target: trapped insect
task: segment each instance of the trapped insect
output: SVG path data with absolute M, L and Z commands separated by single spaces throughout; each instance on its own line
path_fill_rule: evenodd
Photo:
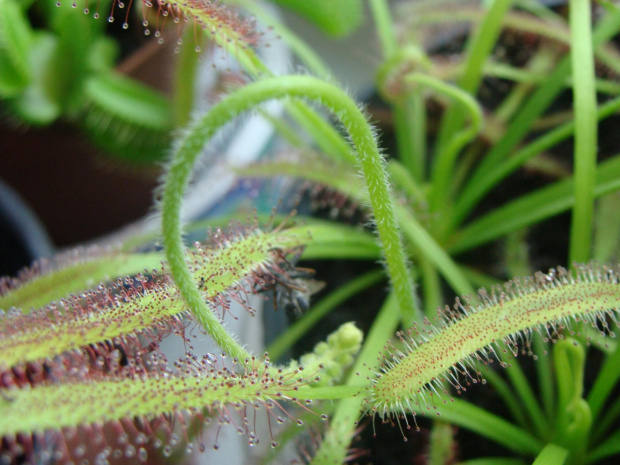
M 301 249 L 289 259 L 282 254 L 276 266 L 268 266 L 270 276 L 270 280 L 260 286 L 259 292 L 272 291 L 274 295 L 274 304 L 275 310 L 283 309 L 289 317 L 295 317 L 299 316 L 309 309 L 311 296 L 321 290 L 325 286 L 324 282 L 313 279 L 316 270 L 310 268 L 296 267 L 295 264 L 301 256 L 302 252 Z
M 324 282 L 312 279 L 314 275 L 315 271 L 308 268 L 295 268 L 292 272 L 285 274 L 275 274 L 277 280 L 274 287 L 275 297 L 274 304 L 277 311 L 281 307 L 289 316 L 299 316 L 309 309 L 311 296 L 321 290 L 325 286 Z

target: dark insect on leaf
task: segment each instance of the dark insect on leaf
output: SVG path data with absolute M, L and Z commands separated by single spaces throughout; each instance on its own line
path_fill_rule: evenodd
M 267 265 L 268 271 L 269 279 L 263 281 L 258 290 L 259 292 L 272 291 L 274 296 L 274 306 L 276 311 L 280 309 L 284 310 L 288 316 L 294 318 L 299 316 L 309 309 L 311 296 L 319 291 L 325 286 L 324 282 L 313 279 L 315 271 L 309 268 L 296 267 L 295 264 L 299 259 L 302 251 L 300 250 L 290 259 L 286 258 L 284 254 L 280 254 L 279 260 L 273 265 Z
M 277 282 L 275 288 L 275 307 L 277 311 L 281 307 L 289 316 L 298 317 L 310 308 L 310 297 L 321 290 L 325 286 L 324 282 L 311 279 L 314 275 L 315 271 L 308 268 L 296 268 L 287 275 L 282 275 L 283 279 L 279 279 L 281 276 L 276 276 Z

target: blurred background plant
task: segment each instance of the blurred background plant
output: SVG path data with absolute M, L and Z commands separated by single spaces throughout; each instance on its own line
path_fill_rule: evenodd
M 2 250 L 3 273 L 11 274 L 37 257 L 50 256 L 55 248 L 89 241 L 141 219 L 151 211 L 153 191 L 161 174 L 161 164 L 167 158 L 175 131 L 186 124 L 194 111 L 202 111 L 226 89 L 243 81 L 244 72 L 230 55 L 204 36 L 201 28 L 168 21 L 145 3 L 99 1 L 91 3 L 3 0 L 0 4 L 0 146 L 0 178 L 4 183 L 6 237 L 22 237 L 37 229 L 36 242 L 43 245 L 36 250 L 24 244 L 8 246 Z M 358 27 L 362 20 L 362 3 L 357 0 L 345 0 L 335 7 L 328 1 L 309 9 L 304 2 L 277 2 L 294 11 L 305 13 L 310 24 L 333 37 L 343 37 Z M 273 72 L 285 73 L 291 59 L 282 41 L 263 24 L 257 26 L 250 15 L 212 5 L 253 44 Z M 244 155 L 251 158 L 259 155 L 273 131 L 258 124 L 246 124 L 242 144 L 230 144 L 232 153 L 249 139 L 255 139 L 255 152 Z M 224 183 L 218 189 L 202 189 L 202 198 L 194 202 L 192 217 L 204 212 L 231 185 Z M 229 138 L 214 149 L 226 153 Z M 275 12 L 269 5 L 254 5 L 258 10 Z M 12 219 L 21 211 L 30 211 L 28 218 Z M 207 184 L 218 183 L 218 175 L 213 175 Z M 20 221 L 29 226 L 15 231 Z M 18 201 L 19 208 L 9 207 Z M 6 243 L 18 244 L 18 239 Z

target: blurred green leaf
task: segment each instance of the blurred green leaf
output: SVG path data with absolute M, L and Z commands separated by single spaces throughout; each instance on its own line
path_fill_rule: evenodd
M 120 46 L 114 39 L 104 36 L 103 36 L 96 39 L 91 48 L 88 58 L 88 65 L 90 71 L 97 72 L 110 72 L 115 65 L 120 55 Z
M 169 147 L 173 113 L 170 103 L 162 94 L 139 83 L 117 73 L 101 73 L 88 79 L 85 86 L 86 109 L 80 121 L 88 134 L 103 149 L 124 160 L 136 162 L 153 162 L 161 160 L 166 154 Z
M 296 12 L 328 34 L 335 37 L 343 37 L 348 35 L 355 31 L 361 24 L 363 19 L 363 6 L 361 0 L 316 0 L 312 1 L 302 0 L 272 0 L 275 2 Z
M 34 35 L 30 56 L 30 67 L 32 71 L 32 80 L 22 93 L 12 100 L 10 104 L 19 117 L 32 124 L 39 125 L 49 124 L 59 117 L 62 111 L 63 85 L 63 76 L 64 70 L 58 68 L 55 63 L 59 42 L 55 35 L 45 32 L 39 32 Z
M 103 27 L 104 21 L 98 21 L 93 18 L 78 11 L 71 6 L 71 2 L 61 2 L 61 7 L 54 7 L 54 14 L 50 23 L 51 28 L 56 34 L 58 38 L 58 44 L 54 60 L 56 72 L 62 79 L 63 83 L 61 90 L 62 98 L 63 112 L 73 116 L 83 105 L 83 87 L 89 70 L 89 66 L 93 52 L 93 44 L 98 37 L 103 35 Z
M 16 95 L 30 82 L 31 70 L 29 64 L 29 54 L 32 41 L 32 33 L 25 14 L 14 0 L 0 0 L 0 97 L 11 97 Z
M 539 453 L 533 465 L 560 465 L 564 464 L 566 459 L 568 455 L 568 451 L 559 446 L 552 444 L 547 444 L 543 450 Z

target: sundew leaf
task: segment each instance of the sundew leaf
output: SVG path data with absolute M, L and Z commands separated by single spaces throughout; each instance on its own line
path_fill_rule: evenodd
M 113 286 L 101 286 L 96 290 L 72 296 L 27 315 L 13 310 L 0 320 L 0 367 L 7 368 L 19 363 L 47 358 L 74 349 L 102 341 L 111 340 L 148 329 L 166 330 L 176 317 L 186 311 L 187 307 L 174 285 L 168 281 L 163 270 L 156 270 L 154 276 L 142 275 L 121 279 Z M 287 252 L 310 240 L 310 236 L 299 231 L 289 232 L 277 229 L 269 232 L 237 225 L 224 232 L 219 230 L 212 233 L 210 244 L 194 250 L 187 258 L 195 280 L 199 283 L 204 297 L 215 311 L 221 311 L 221 318 L 228 309 L 230 297 L 245 303 L 246 293 L 255 291 L 269 281 L 272 273 L 287 273 L 279 265 L 285 258 Z
M 293 389 L 285 384 L 294 385 L 294 378 L 289 375 L 287 379 L 278 379 L 268 376 L 268 364 L 251 373 L 237 374 L 229 369 L 207 371 L 193 376 L 166 376 L 137 379 L 110 379 L 47 385 L 24 389 L 7 391 L 5 399 L 0 400 L 0 414 L 3 419 L 0 429 L 0 436 L 28 432 L 79 426 L 96 422 L 104 422 L 139 416 L 152 416 L 161 412 L 170 412 L 180 409 L 195 409 L 212 406 L 218 407 L 226 403 L 237 404 L 250 403 L 256 399 L 260 402 L 277 399 L 289 399 L 295 395 Z
M 205 447 L 200 433 L 213 421 L 220 427 L 225 424 L 233 424 L 239 433 L 247 435 L 250 445 L 259 443 L 255 430 L 258 409 L 265 409 L 269 418 L 281 423 L 288 417 L 299 425 L 303 424 L 284 409 L 283 400 L 301 404 L 295 393 L 298 388 L 312 381 L 314 374 L 304 377 L 301 367 L 285 371 L 272 369 L 268 361 L 247 360 L 242 371 L 235 361 L 226 363 L 207 353 L 201 360 L 189 355 L 185 362 L 178 361 L 176 372 L 162 371 L 152 373 L 146 369 L 140 376 L 124 377 L 111 376 L 81 380 L 66 380 L 32 386 L 26 389 L 4 389 L 0 401 L 0 414 L 3 420 L 0 426 L 0 457 L 9 463 L 41 463 L 45 462 L 66 463 L 84 459 L 99 463 L 108 458 L 125 463 L 145 462 L 149 456 L 168 457 L 178 451 L 178 446 L 188 454 L 193 450 L 191 440 L 198 436 L 201 450 Z
M 228 6 L 212 0 L 204 0 L 200 1 L 192 0 L 162 1 L 156 2 L 149 0 L 143 0 L 141 4 L 143 15 L 143 23 L 147 35 L 151 34 L 151 29 L 155 29 L 154 33 L 159 43 L 163 43 L 164 39 L 161 30 L 165 24 L 183 24 L 187 21 L 191 21 L 195 27 L 199 28 L 219 46 L 235 57 L 249 74 L 254 75 L 267 70 L 265 66 L 251 48 L 258 43 L 263 34 L 257 31 L 254 19 L 239 14 L 237 10 Z M 118 0 L 114 0 L 114 7 L 119 6 L 122 2 Z
M 26 315 L 13 309 L 0 319 L 0 424 L 0 457 L 10 462 L 18 457 L 26 463 L 88 459 L 97 462 L 109 457 L 132 459 L 143 462 L 152 454 L 170 456 L 178 444 L 187 444 L 191 436 L 201 432 L 203 423 L 215 417 L 219 425 L 231 423 L 248 436 L 250 444 L 258 442 L 254 429 L 257 409 L 266 409 L 270 418 L 280 423 L 287 417 L 294 419 L 279 403 L 287 400 L 303 405 L 296 395 L 299 386 L 317 382 L 324 366 L 317 360 L 309 360 L 309 370 L 292 365 L 284 369 L 271 368 L 268 357 L 227 361 L 207 353 L 200 358 L 191 352 L 191 340 L 186 335 L 187 324 L 178 317 L 187 307 L 163 269 L 122 279 L 112 286 L 105 286 L 73 296 Z M 264 286 L 286 279 L 291 266 L 286 257 L 289 252 L 298 253 L 302 245 L 310 240 L 310 228 L 300 227 L 284 230 L 281 226 L 266 231 L 255 225 L 232 224 L 226 231 L 212 230 L 207 243 L 195 245 L 186 258 L 204 297 L 215 310 L 228 311 L 228 298 L 247 303 L 247 293 L 261 291 Z M 189 352 L 170 369 L 159 347 L 160 339 L 173 332 L 180 336 Z M 344 341 L 348 363 L 358 348 L 361 332 L 354 330 L 358 339 Z M 332 354 L 336 363 L 343 363 L 341 350 Z M 345 326 L 344 335 L 350 335 L 352 329 Z
M 531 278 L 513 280 L 489 293 L 483 291 L 478 294 L 482 304 L 474 306 L 458 300 L 453 309 L 447 307 L 443 314 L 444 319 L 438 328 L 431 326 L 415 326 L 405 334 L 399 334 L 407 352 L 396 350 L 393 357 L 385 362 L 382 373 L 374 380 L 368 401 L 371 411 L 384 417 L 401 414 L 434 405 L 430 398 L 446 391 L 442 384 L 446 380 L 458 391 L 481 378 L 476 363 L 491 363 L 500 347 L 497 342 L 504 341 L 516 355 L 519 351 L 529 353 L 529 338 L 533 332 L 540 332 L 546 340 L 562 339 L 564 331 L 570 331 L 571 323 L 581 321 L 588 323 L 601 332 L 610 333 L 607 320 L 617 321 L 616 314 L 620 309 L 620 268 L 591 264 L 581 266 L 573 273 L 560 268 L 546 274 L 540 273 Z
M 139 254 L 130 254 L 94 247 L 87 249 L 77 249 L 59 255 L 50 260 L 42 260 L 21 271 L 17 278 L 6 277 L 0 279 L 0 309 L 7 311 L 12 308 L 19 308 L 24 313 L 29 313 L 31 309 L 39 308 L 51 302 L 74 293 L 80 293 L 101 282 L 106 282 L 122 276 L 133 275 L 147 269 L 160 268 L 162 257 L 159 253 Z

